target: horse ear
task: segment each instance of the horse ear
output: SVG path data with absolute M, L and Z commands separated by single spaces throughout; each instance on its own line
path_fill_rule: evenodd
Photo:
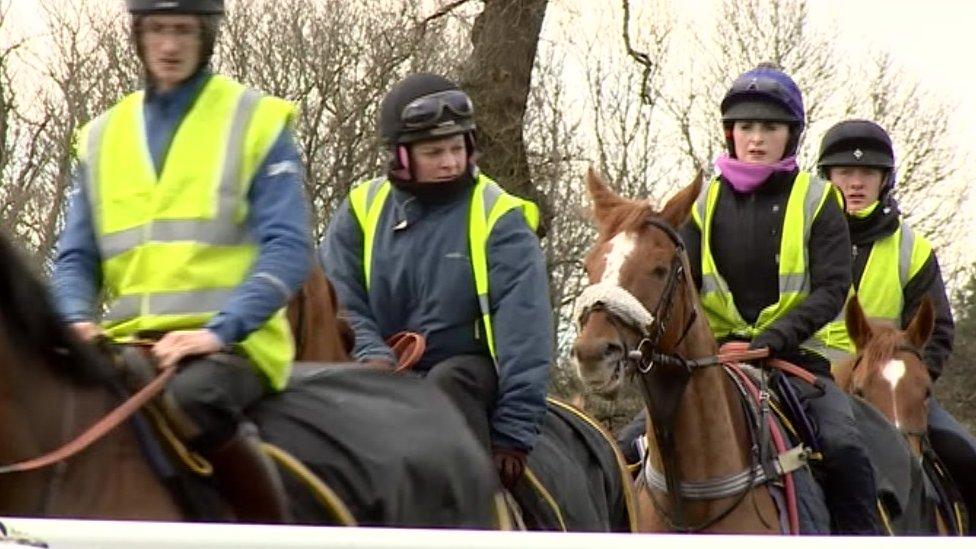
M 609 187 L 605 179 L 591 166 L 589 166 L 585 176 L 585 180 L 590 197 L 592 202 L 594 218 L 598 226 L 603 226 L 607 220 L 610 212 L 623 203 L 625 200 L 613 192 Z
M 931 335 L 934 328 L 934 308 L 931 300 L 929 296 L 925 295 L 906 330 L 906 334 L 910 342 L 916 347 L 920 349 L 925 345 Z
M 855 346 L 859 350 L 864 348 L 873 335 L 872 330 L 856 295 L 851 296 L 846 305 L 845 322 L 849 335 Z
M 691 183 L 670 199 L 664 207 L 660 215 L 665 220 L 674 228 L 677 229 L 684 225 L 690 215 L 695 201 L 699 195 L 703 184 L 703 173 L 700 169 Z

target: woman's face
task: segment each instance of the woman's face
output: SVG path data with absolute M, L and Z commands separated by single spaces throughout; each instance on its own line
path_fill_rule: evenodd
M 735 154 L 737 159 L 744 162 L 754 164 L 774 164 L 783 158 L 790 135 L 789 126 L 781 122 L 742 120 L 733 122 L 732 133 Z

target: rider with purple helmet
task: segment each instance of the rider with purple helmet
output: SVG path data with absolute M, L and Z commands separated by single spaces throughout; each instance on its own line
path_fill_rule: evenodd
M 852 348 L 846 335 L 835 337 L 850 283 L 849 239 L 838 193 L 829 184 L 797 167 L 796 152 L 806 122 L 801 91 L 789 75 L 766 63 L 737 76 L 720 104 L 728 150 L 715 163 L 718 173 L 703 190 L 682 233 L 710 327 L 719 341 L 750 341 L 750 348 L 768 348 L 772 356 L 795 363 L 815 374 L 823 383 L 824 393 L 807 401 L 807 411 L 817 425 L 817 442 L 823 452 L 824 488 L 834 533 L 874 534 L 880 531 L 876 510 L 874 472 L 847 396 L 833 383 L 829 364 L 848 357 Z

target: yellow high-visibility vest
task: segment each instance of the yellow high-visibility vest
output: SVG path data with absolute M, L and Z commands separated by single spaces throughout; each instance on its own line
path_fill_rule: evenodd
M 806 299 L 811 289 L 808 258 L 808 242 L 814 220 L 832 193 L 828 184 L 806 172 L 801 171 L 794 182 L 787 202 L 780 242 L 778 274 L 779 300 L 762 310 L 754 323 L 750 324 L 742 318 L 726 281 L 718 271 L 711 248 L 713 217 L 722 184 L 717 178 L 713 179 L 700 195 L 692 211 L 692 217 L 701 232 L 702 283 L 701 299 L 710 327 L 717 338 L 735 337 L 752 340 Z M 805 349 L 815 352 L 833 362 L 849 357 L 854 349 L 845 330 L 838 332 L 835 327 L 844 325 L 843 309 L 838 316 L 801 345 Z
M 130 94 L 79 132 L 78 154 L 87 172 L 87 190 L 101 259 L 103 290 L 108 310 L 101 323 L 111 338 L 124 342 L 143 330 L 166 331 L 201 328 L 226 304 L 235 288 L 245 280 L 258 255 L 258 245 L 249 237 L 245 221 L 248 212 L 247 193 L 257 170 L 295 112 L 292 103 L 251 90 L 229 78 L 217 75 L 208 80 L 174 135 L 161 173 L 157 174 L 146 139 L 143 91 Z M 284 388 L 294 355 L 294 345 L 283 308 L 239 344 L 274 389 Z
M 895 232 L 873 243 L 860 280 L 856 289 L 859 301 L 865 313 L 869 318 L 891 322 L 895 326 L 900 328 L 901 319 L 904 306 L 904 289 L 912 278 L 917 274 L 932 253 L 932 246 L 923 236 L 916 234 L 906 223 L 900 223 Z
M 539 209 L 534 203 L 507 193 L 492 179 L 479 173 L 471 199 L 468 231 L 472 269 L 479 307 L 490 354 L 497 367 L 497 357 L 490 312 L 489 273 L 487 254 L 488 239 L 495 224 L 504 214 L 515 208 L 520 208 L 530 228 L 536 231 L 539 221 Z M 392 186 L 386 178 L 378 178 L 357 184 L 350 193 L 349 200 L 353 212 L 364 234 L 362 251 L 364 284 L 368 293 L 370 288 L 373 258 L 373 247 L 380 217 Z

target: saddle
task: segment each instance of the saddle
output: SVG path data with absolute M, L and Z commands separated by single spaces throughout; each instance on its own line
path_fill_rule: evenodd
M 227 487 L 211 481 L 215 471 L 211 461 L 191 449 L 187 443 L 196 437 L 200 430 L 189 416 L 181 410 L 170 392 L 164 390 L 135 416 L 132 420 L 140 447 L 150 464 L 188 516 L 201 520 L 222 520 L 220 500 Z M 339 524 L 356 524 L 344 505 L 325 483 L 285 450 L 262 442 L 258 439 L 257 430 L 253 425 L 246 424 L 241 427 L 247 438 L 253 438 L 255 456 L 250 461 L 257 459 L 257 454 L 263 454 L 270 459 L 266 468 L 272 479 L 276 476 L 272 463 L 298 480 Z M 149 352 L 150 344 L 130 345 L 112 345 L 109 352 L 119 372 L 123 393 L 135 392 L 150 382 L 159 373 Z M 238 365 L 246 359 L 230 353 L 215 353 L 207 359 Z M 279 479 L 270 485 L 277 493 L 256 493 L 254 497 L 287 498 Z M 222 457 L 225 467 L 232 467 L 245 456 Z

